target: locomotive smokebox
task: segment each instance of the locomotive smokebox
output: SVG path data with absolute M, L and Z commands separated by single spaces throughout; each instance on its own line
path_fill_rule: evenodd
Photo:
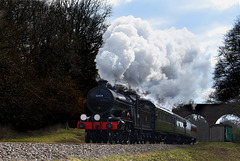
M 128 110 L 133 104 L 133 103 L 130 98 L 129 98 L 126 96 L 117 92 L 116 92 L 115 88 L 110 85 L 106 80 L 100 80 L 99 82 L 99 86 L 92 89 L 89 92 L 86 99 L 88 108 L 93 114 L 105 114 L 111 111 L 112 110 Z
M 107 88 L 107 82 L 106 80 L 103 80 L 99 81 L 99 86 L 94 88 L 93 89 L 89 91 L 86 101 L 87 101 L 87 105 L 89 109 L 92 113 L 99 113 L 104 114 L 110 111 L 111 110 L 115 100 L 115 97 L 113 96 L 114 92 Z

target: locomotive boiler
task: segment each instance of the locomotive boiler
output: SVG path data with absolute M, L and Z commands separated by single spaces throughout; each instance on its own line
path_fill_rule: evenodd
M 139 97 L 136 93 L 130 92 L 118 91 L 104 80 L 101 80 L 98 87 L 91 89 L 88 94 L 86 100 L 88 109 L 93 113 L 89 117 L 84 114 L 81 115 L 78 124 L 78 129 L 85 129 L 85 141 L 88 143 L 92 141 L 94 143 L 98 142 L 111 143 L 115 142 L 116 143 L 144 143 L 148 142 L 153 143 L 158 143 L 162 142 L 167 143 L 186 143 L 188 144 L 196 142 L 196 126 L 187 120 L 168 111 L 158 108 L 150 101 Z

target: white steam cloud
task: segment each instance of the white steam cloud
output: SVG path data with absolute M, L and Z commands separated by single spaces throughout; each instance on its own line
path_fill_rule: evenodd
M 166 30 L 153 30 L 147 21 L 144 21 L 139 18 L 134 18 L 133 16 L 121 17 L 113 21 L 104 36 L 104 46 L 100 50 L 96 58 L 97 68 L 102 79 L 108 80 L 111 84 L 120 83 L 127 84 L 140 91 L 151 93 L 146 97 L 157 99 L 161 98 L 169 102 L 174 103 L 181 101 L 188 101 L 196 97 L 197 90 L 206 88 L 209 78 L 208 72 L 209 74 L 210 65 L 209 58 L 200 52 L 199 46 L 194 35 L 185 28 L 178 30 L 174 28 Z

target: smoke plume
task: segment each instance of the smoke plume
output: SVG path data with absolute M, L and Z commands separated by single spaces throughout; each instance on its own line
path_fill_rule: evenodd
M 97 68 L 102 79 L 108 80 L 111 84 L 122 83 L 131 86 L 131 88 L 138 89 L 139 91 L 151 93 L 147 97 L 155 100 L 158 99 L 163 99 L 169 102 L 174 103 L 181 101 L 188 101 L 195 98 L 198 89 L 206 88 L 208 81 L 208 74 L 210 67 L 209 58 L 200 52 L 199 46 L 194 35 L 185 28 L 178 30 L 180 29 L 171 28 L 167 30 L 156 30 L 152 29 L 149 23 L 139 18 L 134 18 L 132 15 L 127 17 L 121 17 L 113 21 L 104 35 L 104 46 L 100 50 L 96 58 Z

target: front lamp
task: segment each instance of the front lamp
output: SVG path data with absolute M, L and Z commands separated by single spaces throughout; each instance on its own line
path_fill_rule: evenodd
M 101 117 L 99 114 L 95 114 L 94 116 L 94 120 L 97 121 L 99 121 Z
M 87 115 L 86 114 L 82 114 L 80 117 L 80 118 L 82 121 L 86 121 L 87 119 Z

